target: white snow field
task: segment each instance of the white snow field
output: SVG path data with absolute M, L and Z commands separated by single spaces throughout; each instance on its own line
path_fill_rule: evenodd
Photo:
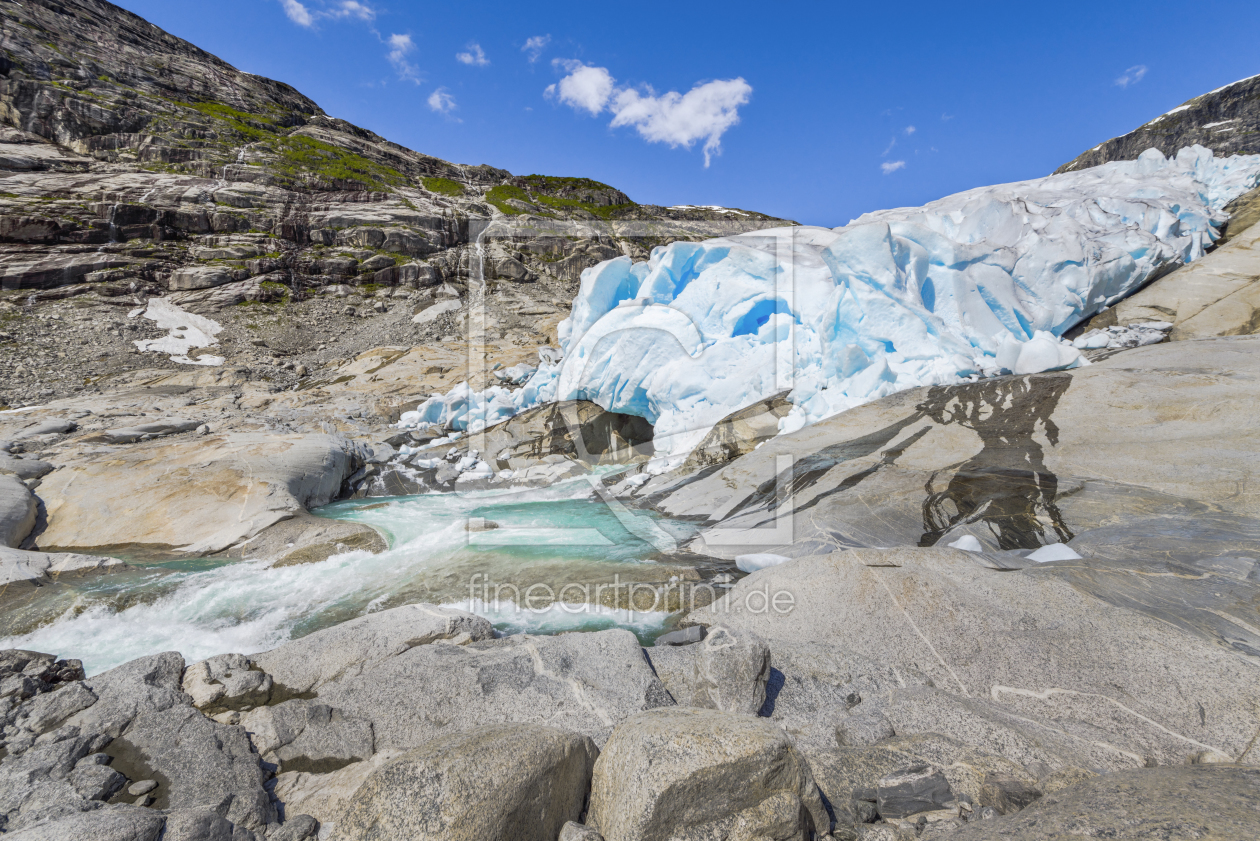
M 655 425 L 657 453 L 675 456 L 660 467 L 673 467 L 724 415 L 787 389 L 794 407 L 779 425 L 783 433 L 899 390 L 1003 373 L 1031 373 L 1085 364 L 1079 349 L 1057 337 L 1168 270 L 1199 258 L 1216 238 L 1225 204 L 1260 183 L 1260 156 L 1218 157 L 1196 145 L 1168 159 L 1152 148 L 1137 159 L 1019 183 L 974 189 L 926 205 L 867 214 L 838 229 L 803 227 L 773 229 L 695 243 L 677 242 L 655 249 L 646 263 L 618 257 L 584 271 L 571 316 L 560 327 L 561 361 L 542 365 L 519 389 L 497 386 L 474 393 L 464 383 L 445 396 L 434 397 L 402 417 L 401 426 L 437 423 L 472 433 L 546 401 L 588 399 L 609 410 L 643 416 Z

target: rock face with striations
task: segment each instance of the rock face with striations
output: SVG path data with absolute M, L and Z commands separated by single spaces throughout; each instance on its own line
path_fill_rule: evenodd
M 431 345 L 444 336 L 466 334 L 469 296 L 486 283 L 487 329 L 531 334 L 528 345 L 541 344 L 572 296 L 583 269 L 622 253 L 644 258 L 654 245 L 678 239 L 698 239 L 785 223 L 763 214 L 640 205 L 609 185 L 582 178 L 515 175 L 488 165 L 459 165 L 418 153 L 323 112 L 318 105 L 286 84 L 243 72 L 105 0 L 65 0 L 55 3 L 0 0 L 0 312 L 72 299 L 104 321 L 150 296 L 169 294 L 178 305 L 217 316 L 242 304 L 288 309 L 325 294 L 388 298 L 323 320 L 305 316 L 290 341 L 309 354 L 323 343 L 345 345 L 342 359 L 381 345 L 381 330 L 346 330 L 365 321 L 390 321 L 394 344 Z M 11 383 L 0 383 L 0 406 L 82 387 L 86 361 L 67 366 L 53 332 L 18 328 L 13 363 L 28 363 L 35 348 L 48 352 L 40 371 L 20 367 Z M 114 370 L 130 368 L 131 359 L 113 357 L 91 364 Z M 11 351 L 9 337 L 0 333 L 0 365 Z M 438 287 L 455 293 L 432 306 Z M 397 308 L 398 319 L 378 319 Z

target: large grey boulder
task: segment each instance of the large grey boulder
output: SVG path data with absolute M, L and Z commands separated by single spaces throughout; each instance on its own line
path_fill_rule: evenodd
M 94 741 L 73 731 L 42 740 L 15 756 L 10 756 L 0 763 L 0 825 L 11 832 L 88 811 L 98 807 L 99 803 L 84 798 L 76 788 L 72 776 L 79 762 L 91 752 Z
M 379 664 L 417 647 L 440 641 L 470 642 L 494 639 L 494 630 L 488 620 L 466 611 L 426 604 L 413 604 L 365 615 L 300 638 L 267 652 L 251 656 L 250 661 L 274 679 L 284 693 L 297 694 L 312 692 L 330 682 L 350 679 L 369 671 Z
M 388 763 L 369 777 L 336 827 L 332 837 L 338 841 L 366 841 L 370 839 L 405 838 L 411 841 L 480 841 L 491 838 L 506 841 L 554 841 L 565 823 L 581 816 L 598 750 L 589 738 L 543 726 L 514 724 L 482 727 L 441 737 Z
M 772 722 L 759 717 L 680 707 L 648 711 L 617 726 L 595 765 L 587 824 L 609 841 L 660 841 L 724 837 L 808 841 L 815 831 L 820 837 L 830 833 L 830 822 L 805 759 L 798 753 L 791 738 Z
M 176 652 L 166 652 L 133 660 L 113 669 L 85 680 L 82 685 L 99 699 L 96 703 L 69 718 L 66 723 L 80 728 L 82 732 L 99 732 L 114 737 L 120 736 L 140 714 L 162 711 L 190 703 L 190 698 L 181 691 L 181 680 L 184 669 L 184 658 Z
M 53 464 L 31 457 L 17 457 L 6 452 L 0 451 L 0 474 L 10 473 L 25 481 L 30 481 L 39 479 L 56 469 Z
M 358 449 L 344 438 L 328 435 L 278 435 L 252 432 L 230 433 L 140 444 L 121 450 L 83 449 L 42 482 L 40 492 L 48 513 L 48 526 L 39 539 L 44 550 L 83 551 L 105 547 L 126 547 L 133 554 L 202 556 L 240 545 L 274 524 L 336 499 L 344 480 L 358 467 Z
M 274 679 L 273 704 L 280 697 L 303 696 L 340 711 L 343 716 L 372 724 L 376 750 L 415 748 L 450 731 L 496 722 L 545 723 L 592 737 L 599 745 L 616 723 L 640 711 L 673 702 L 647 662 L 637 639 L 625 630 L 554 636 L 519 635 L 497 640 L 487 620 L 460 610 L 419 604 L 371 614 L 307 636 L 250 658 Z
M 949 837 L 953 841 L 1076 841 L 1081 838 L 1106 838 L 1121 841 L 1147 841 L 1151 839 L 1200 839 L 1204 841 L 1238 841 L 1260 837 L 1260 812 L 1255 808 L 1260 799 L 1260 769 L 1252 767 L 1201 765 L 1139 769 L 1105 775 L 1045 797 L 1017 814 L 969 824 Z
M 937 732 L 1025 766 L 1119 769 L 1151 763 L 1180 764 L 1190 758 L 1245 759 L 1255 727 L 1244 711 L 1260 691 L 1253 605 L 1257 587 L 1222 575 L 1163 575 L 1144 578 L 1141 569 L 1112 569 L 1095 561 L 1059 562 L 1006 571 L 991 569 L 983 556 L 954 549 L 853 550 L 796 560 L 751 574 L 711 607 L 693 612 L 688 619 L 749 629 L 768 641 L 780 677 L 771 715 L 810 746 L 829 747 L 835 725 L 855 711 L 882 714 L 898 734 Z M 790 611 L 762 610 L 764 593 L 790 595 Z
M 317 699 L 350 717 L 371 723 L 377 748 L 410 749 L 452 731 L 496 722 L 543 723 L 588 736 L 601 745 L 617 723 L 641 711 L 673 703 L 661 682 L 652 672 L 634 635 L 622 629 L 554 636 L 516 636 L 460 646 L 440 643 L 413 647 L 368 669 L 358 670 L 316 688 Z
M 755 715 L 764 704 L 770 668 L 770 652 L 764 640 L 751 631 L 718 624 L 711 627 L 702 641 L 695 644 L 675 647 L 663 646 L 654 647 L 647 652 L 653 667 L 676 702 L 681 705 Z
M 286 815 L 299 813 L 311 816 L 323 826 L 334 826 L 345 812 L 354 803 L 357 792 L 371 775 L 407 751 L 393 749 L 378 750 L 370 759 L 350 764 L 338 770 L 319 773 L 304 771 L 280 771 L 276 776 L 273 792 L 278 801 L 283 803 Z
M 35 527 L 37 516 L 37 504 L 35 499 L 22 481 L 12 474 L 0 474 L 0 547 L 18 548 Z
M 116 759 L 112 766 L 134 780 L 154 780 L 159 784 L 152 794 L 158 809 L 211 809 L 236 824 L 255 831 L 277 820 L 276 812 L 264 788 L 265 777 L 259 759 L 244 728 L 213 722 L 191 706 L 180 705 L 163 710 L 141 712 L 106 751 Z
M 69 841 L 73 839 L 90 839 L 94 841 L 159 841 L 165 822 L 164 816 L 148 809 L 126 805 L 118 805 L 70 816 L 6 834 L 6 841 Z

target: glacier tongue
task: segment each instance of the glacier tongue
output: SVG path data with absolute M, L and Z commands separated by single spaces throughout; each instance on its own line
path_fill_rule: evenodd
M 655 424 L 657 451 L 683 456 L 726 414 L 786 389 L 795 408 L 779 425 L 783 433 L 899 390 L 1006 372 L 1024 374 L 1085 364 L 1080 351 L 1057 337 L 1174 266 L 1197 259 L 1214 240 L 1224 204 L 1260 183 L 1260 156 L 1214 157 L 1209 150 L 1191 146 L 1170 159 L 1151 149 L 1135 160 L 1018 183 L 975 189 L 925 205 L 867 214 L 838 229 L 799 227 L 765 230 L 697 243 L 678 242 L 654 249 L 647 263 L 619 257 L 584 271 L 571 316 L 560 325 L 561 362 L 543 363 L 520 390 L 497 386 L 475 393 L 463 385 L 403 416 L 403 424 L 438 423 L 474 432 L 532 406 L 555 400 L 587 399 L 610 410 L 643 416 Z

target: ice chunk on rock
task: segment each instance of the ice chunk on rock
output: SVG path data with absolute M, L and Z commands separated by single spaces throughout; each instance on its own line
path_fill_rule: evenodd
M 968 534 L 964 534 L 954 541 L 946 545 L 952 548 L 970 552 L 983 552 L 983 547 L 976 537 Z
M 655 425 L 657 453 L 686 454 L 722 416 L 787 389 L 794 408 L 779 424 L 782 433 L 903 389 L 1002 373 L 1024 374 L 1081 365 L 1083 344 L 1064 343 L 1062 333 L 1139 288 L 1156 274 L 1201 257 L 1218 234 L 1224 204 L 1260 183 L 1260 156 L 1218 157 L 1196 145 L 1170 159 L 1151 149 L 1136 159 L 1019 183 L 974 189 L 926 205 L 867 214 L 841 228 L 796 227 L 764 230 L 701 242 L 677 242 L 654 249 L 645 263 L 621 256 L 584 271 L 571 316 L 559 326 L 560 352 L 542 357 L 537 371 L 517 390 L 498 385 L 476 394 L 463 385 L 418 407 L 416 420 L 474 432 L 542 402 L 586 399 L 612 411 L 643 416 Z
M 1042 563 L 1054 561 L 1081 559 L 1081 555 L 1065 544 L 1061 543 L 1056 543 L 1043 546 L 1026 556 L 1030 560 Z
M 736 567 L 742 571 L 750 573 L 760 569 L 778 565 L 787 562 L 789 558 L 781 555 L 770 553 L 755 553 L 735 556 Z

